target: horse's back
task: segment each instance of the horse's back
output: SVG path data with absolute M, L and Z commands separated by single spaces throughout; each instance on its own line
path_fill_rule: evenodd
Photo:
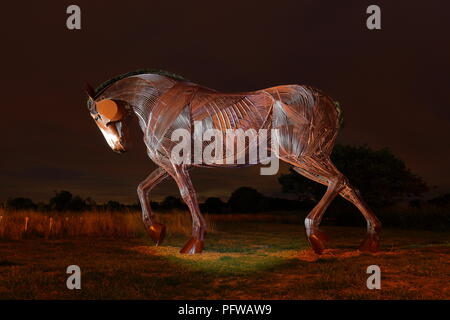
M 266 128 L 270 125 L 269 116 L 274 103 L 273 97 L 269 94 L 263 91 L 259 91 L 240 93 L 221 93 L 202 88 L 195 93 L 190 104 L 192 120 L 202 122 L 205 129 L 216 129 L 225 132 L 228 128 L 233 130 L 240 129 L 246 130 L 251 129 L 257 130 Z
M 214 90 L 189 83 L 184 83 L 175 86 L 164 94 L 153 110 L 152 117 L 149 123 L 147 135 L 150 144 L 161 150 L 171 150 L 175 143 L 170 139 L 172 131 L 181 128 L 193 133 L 192 125 L 201 123 L 202 131 L 213 129 L 220 131 L 225 137 L 228 130 L 244 130 L 277 129 L 278 142 L 283 152 L 295 156 L 321 149 L 325 153 L 330 153 L 337 133 L 339 115 L 333 100 L 315 88 L 297 85 L 283 85 L 250 92 L 232 93 L 221 93 Z

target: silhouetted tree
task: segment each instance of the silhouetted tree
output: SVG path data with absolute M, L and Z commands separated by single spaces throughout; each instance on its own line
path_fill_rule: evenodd
M 8 199 L 5 204 L 5 208 L 9 210 L 31 210 L 36 209 L 36 205 L 31 199 L 22 197 L 18 197 L 16 198 Z
M 109 200 L 109 201 L 104 204 L 104 209 L 108 211 L 120 211 L 124 210 L 125 207 L 126 206 L 116 201 Z
M 74 196 L 71 201 L 68 209 L 72 211 L 82 211 L 87 209 L 87 206 L 85 200 L 78 196 Z
M 226 210 L 227 204 L 219 198 L 217 197 L 209 197 L 201 204 L 201 208 L 202 212 L 211 213 L 222 213 Z
M 440 196 L 433 198 L 429 200 L 428 201 L 429 204 L 434 206 L 441 207 L 450 207 L 450 193 L 447 193 Z
M 275 197 L 265 197 L 265 200 L 266 204 L 263 209 L 264 211 L 277 210 L 301 210 L 312 207 L 312 203 L 313 202 L 304 200 L 305 201 L 287 199 Z
M 246 213 L 253 213 L 261 211 L 262 207 L 263 207 L 262 203 L 265 197 L 255 189 L 248 187 L 240 187 L 233 192 L 228 200 L 228 204 L 233 213 L 239 212 Z
M 157 211 L 161 210 L 161 206 L 160 202 L 155 201 L 151 201 L 150 204 L 151 208 L 156 211 Z M 135 203 L 137 204 L 131 205 L 130 209 L 132 209 L 140 211 L 142 210 L 141 205 L 140 203 Z
M 55 192 L 55 195 L 49 201 L 49 206 L 51 210 L 60 211 L 82 211 L 87 209 L 88 207 L 85 200 L 78 196 L 74 196 L 68 191 L 64 191 Z
M 160 209 L 163 210 L 171 210 L 176 209 L 185 210 L 188 208 L 187 207 L 183 201 L 179 198 L 171 196 L 167 196 L 161 203 L 160 205 Z
M 86 209 L 90 210 L 97 207 L 96 201 L 90 197 L 88 197 L 83 201 L 85 201 Z
M 55 194 L 49 201 L 50 208 L 53 210 L 60 211 L 64 211 L 68 210 L 73 196 L 72 195 L 69 191 L 63 191 L 65 190 L 57 192 L 56 190 Z
M 347 176 L 350 181 L 355 187 L 359 189 L 365 200 L 373 207 L 380 207 L 390 205 L 412 196 L 419 196 L 428 190 L 426 183 L 418 176 L 414 174 L 408 169 L 403 161 L 396 157 L 387 149 L 373 150 L 366 146 L 353 146 L 337 145 L 334 150 L 331 157 L 333 162 L 340 171 Z M 291 173 L 279 176 L 279 181 L 282 186 L 283 192 L 294 193 L 302 196 L 302 198 L 311 198 L 317 201 L 324 195 L 325 187 L 302 176 L 291 169 Z
M 51 210 L 50 209 L 50 207 L 48 203 L 42 202 L 38 202 L 37 205 L 36 210 L 39 211 L 43 212 Z

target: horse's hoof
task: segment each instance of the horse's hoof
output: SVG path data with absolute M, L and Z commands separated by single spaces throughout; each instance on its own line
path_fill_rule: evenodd
M 185 254 L 192 254 L 201 253 L 203 249 L 204 245 L 204 241 L 194 237 L 191 237 L 188 241 L 180 251 L 180 253 Z
M 308 237 L 308 239 L 315 253 L 319 255 L 323 253 L 323 251 L 325 248 L 325 243 L 329 241 L 329 237 L 324 233 L 320 231 L 316 230 Z
M 359 248 L 359 251 L 369 253 L 374 253 L 378 251 L 379 251 L 380 244 L 379 237 L 377 234 L 368 234 L 364 240 L 362 242 Z
M 157 222 L 154 222 L 147 230 L 148 232 L 153 241 L 155 241 L 156 245 L 157 246 L 161 244 L 164 238 L 166 233 L 166 229 L 165 225 Z

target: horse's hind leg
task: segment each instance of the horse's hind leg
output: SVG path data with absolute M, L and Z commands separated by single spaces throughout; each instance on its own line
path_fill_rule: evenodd
M 368 233 L 366 237 L 360 245 L 360 250 L 374 252 L 378 251 L 379 247 L 379 233 L 381 230 L 381 224 L 373 212 L 364 201 L 358 191 L 349 183 L 347 178 L 341 173 L 335 167 L 329 158 L 318 160 L 308 157 L 302 157 L 302 161 L 297 162 L 287 161 L 297 166 L 294 170 L 308 178 L 317 182 L 328 186 L 327 192 L 324 197 L 325 198 L 330 189 L 330 177 L 336 177 L 339 185 L 338 189 L 340 195 L 355 205 L 360 211 L 366 219 L 368 228 Z M 315 207 L 305 221 L 305 226 L 311 224 L 317 227 L 322 217 L 324 210 L 322 211 L 320 216 L 314 215 Z M 319 232 L 317 237 L 319 238 L 319 247 L 323 246 L 325 237 Z M 308 218 L 314 218 L 310 222 Z
M 288 161 L 295 165 L 293 166 L 295 171 L 312 180 L 328 186 L 327 190 L 323 197 L 311 211 L 308 215 L 305 220 L 306 235 L 313 249 L 317 254 L 321 254 L 323 252 L 327 238 L 325 234 L 319 230 L 319 226 L 325 211 L 333 200 L 344 188 L 345 177 L 331 165 L 328 158 L 323 159 L 319 159 L 306 156 L 302 156 L 301 161 Z
M 201 253 L 204 246 L 204 238 L 207 228 L 206 222 L 200 211 L 195 190 L 192 184 L 188 171 L 188 167 L 182 165 L 180 166 L 173 166 L 169 172 L 175 180 L 179 188 L 181 196 L 189 208 L 192 218 L 193 227 L 192 228 L 192 236 L 180 251 L 180 253 L 194 254 L 195 253 Z
M 359 250 L 365 252 L 378 252 L 380 244 L 379 234 L 381 230 L 381 223 L 370 208 L 365 202 L 361 196 L 358 190 L 356 189 L 348 183 L 347 183 L 344 189 L 340 193 L 340 195 L 355 205 L 363 215 L 367 222 L 367 233 L 366 237 L 362 242 L 360 246 Z
M 144 225 L 146 230 L 150 236 L 155 242 L 157 246 L 162 242 L 165 236 L 166 227 L 162 224 L 157 222 L 152 212 L 149 198 L 149 194 L 151 190 L 168 176 L 167 172 L 163 168 L 159 168 L 154 171 L 142 182 L 138 186 L 137 192 L 141 204 L 142 210 L 142 217 Z

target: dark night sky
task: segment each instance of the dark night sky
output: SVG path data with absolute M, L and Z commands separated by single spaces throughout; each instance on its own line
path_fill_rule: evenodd
M 437 191 L 450 191 L 449 149 L 450 125 L 450 3 L 446 1 L 315 1 L 151 1 L 37 1 L 30 3 L 2 4 L 2 86 L 1 117 L 2 155 L 0 159 L 0 201 L 15 196 L 27 196 L 39 201 L 48 199 L 54 190 L 64 189 L 101 201 L 109 199 L 131 202 L 136 201 L 135 188 L 156 167 L 147 157 L 140 137 L 136 137 L 135 149 L 121 156 L 111 151 L 88 114 L 85 104 L 84 81 L 97 85 L 118 74 L 142 68 L 165 69 L 182 75 L 200 84 L 223 91 L 247 91 L 282 84 L 298 83 L 316 86 L 335 98 L 343 107 L 346 121 L 337 141 L 348 144 L 367 144 L 374 148 L 388 147 L 431 185 L 439 186 Z M 193 171 L 193 179 L 201 198 L 212 196 L 227 197 L 237 186 L 250 185 L 268 194 L 277 194 L 281 191 L 275 176 L 260 176 L 256 167 L 245 169 L 197 169 Z M 382 10 L 382 31 L 370 31 L 365 28 L 366 9 L 369 4 L 379 4 Z M 75 3 L 82 9 L 82 31 L 66 30 L 66 6 Z M 169 194 L 178 195 L 174 182 L 165 182 L 153 191 L 154 199 L 159 199 Z

